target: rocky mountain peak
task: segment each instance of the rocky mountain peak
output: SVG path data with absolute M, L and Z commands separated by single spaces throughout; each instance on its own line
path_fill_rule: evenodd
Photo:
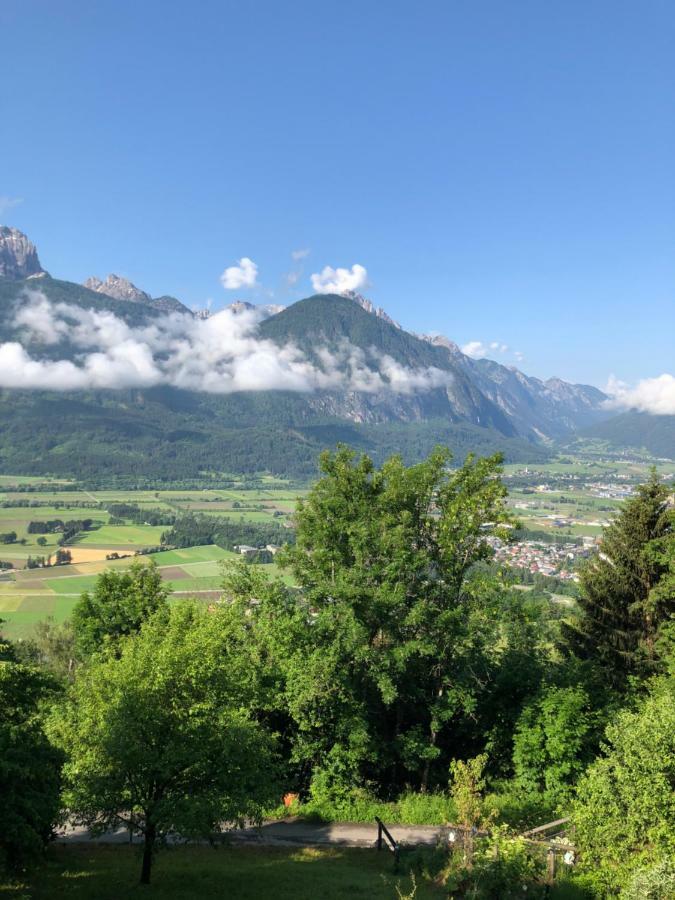
M 5 278 L 11 280 L 21 280 L 32 277 L 42 276 L 47 274 L 40 264 L 35 245 L 18 229 L 6 226 L 0 226 L 0 278 Z
M 262 314 L 263 318 L 267 318 L 280 312 L 286 307 L 276 304 L 258 305 L 242 300 L 237 300 L 227 306 L 226 308 L 236 314 L 248 311 L 257 311 Z
M 435 346 L 441 346 L 448 350 L 453 354 L 457 354 L 461 353 L 459 346 L 454 342 L 442 334 L 422 334 L 419 338 Z
M 346 291 L 342 294 L 356 303 L 367 312 L 395 327 L 401 330 L 401 325 L 390 317 L 382 307 L 377 307 L 367 298 L 355 291 Z
M 132 282 L 125 278 L 112 273 L 107 276 L 105 282 L 96 277 L 92 277 L 83 283 L 85 287 L 98 293 L 104 294 L 115 299 L 148 304 L 151 300 L 150 295 L 136 287 Z

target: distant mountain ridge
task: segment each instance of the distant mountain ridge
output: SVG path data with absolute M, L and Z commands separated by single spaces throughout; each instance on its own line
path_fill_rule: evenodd
M 291 446 L 302 460 L 343 434 L 368 444 L 371 434 L 379 435 L 374 444 L 384 451 L 416 447 L 420 451 L 433 445 L 434 434 L 447 442 L 454 433 L 463 447 L 469 433 L 476 444 L 510 448 L 515 457 L 526 458 L 528 444 L 534 457 L 554 441 L 570 442 L 581 430 L 598 425 L 610 417 L 603 392 L 591 386 L 570 384 L 556 378 L 543 381 L 491 360 L 469 358 L 453 341 L 442 336 L 419 336 L 406 331 L 380 308 L 358 294 L 314 295 L 286 307 L 256 307 L 238 300 L 229 308 L 234 312 L 259 311 L 256 337 L 302 352 L 310 365 L 321 366 L 321 352 L 332 352 L 338 360 L 345 347 L 359 353 L 363 365 L 375 371 L 388 359 L 405 373 L 438 373 L 420 389 L 369 391 L 339 388 L 292 393 L 270 390 L 227 395 L 192 393 L 188 404 L 183 392 L 171 387 L 133 391 L 133 405 L 140 404 L 131 425 L 128 392 L 81 393 L 76 428 L 85 429 L 85 423 L 102 422 L 101 410 L 105 409 L 105 426 L 118 446 L 123 432 L 125 452 L 134 456 L 134 435 L 150 435 L 141 427 L 142 409 L 153 410 L 153 420 L 161 422 L 161 406 L 176 426 L 167 433 L 180 435 L 178 447 L 187 440 L 196 466 L 197 443 L 207 441 L 205 423 L 212 421 L 214 430 L 239 446 L 244 432 L 256 427 L 268 468 L 279 472 L 289 463 Z M 36 289 L 53 302 L 97 310 L 109 310 L 133 327 L 149 323 L 168 312 L 194 314 L 174 297 L 153 298 L 124 277 L 110 274 L 105 280 L 91 278 L 83 285 L 51 278 L 40 266 L 35 248 L 20 231 L 4 229 L 4 273 L 0 278 L 0 341 L 21 341 L 35 358 L 78 360 L 79 349 L 61 337 L 57 343 L 31 344 L 13 319 Z M 6 413 L 18 416 L 20 410 L 36 409 L 37 391 L 30 402 L 27 392 L 5 391 Z M 97 444 L 96 432 L 88 432 L 90 444 Z M 225 459 L 229 452 L 227 443 L 220 445 Z M 0 430 L 0 468 L 2 464 L 2 434 Z
M 260 324 L 260 333 L 282 344 L 293 341 L 310 356 L 317 345 L 336 346 L 342 338 L 361 348 L 375 347 L 409 368 L 433 367 L 452 373 L 452 382 L 447 386 L 409 397 L 353 395 L 347 396 L 321 395 L 310 401 L 318 408 L 356 421 L 421 420 L 436 416 L 495 429 L 506 436 L 517 436 L 536 441 L 558 440 L 610 415 L 602 406 L 607 396 L 593 386 L 569 384 L 553 377 L 546 382 L 487 359 L 475 360 L 463 354 L 457 345 L 447 339 L 418 337 L 389 322 L 383 317 L 368 312 L 350 296 L 317 295 L 296 303 Z

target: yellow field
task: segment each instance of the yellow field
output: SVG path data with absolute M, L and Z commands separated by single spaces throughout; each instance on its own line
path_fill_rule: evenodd
M 82 563 L 93 562 L 101 560 L 106 560 L 106 555 L 115 552 L 119 552 L 119 548 L 110 547 L 108 548 L 89 548 L 76 545 L 63 548 L 70 551 L 72 558 L 72 563 L 76 565 Z

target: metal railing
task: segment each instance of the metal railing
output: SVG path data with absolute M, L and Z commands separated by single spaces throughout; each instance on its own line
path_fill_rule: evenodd
M 378 826 L 377 850 L 380 851 L 386 847 L 394 853 L 394 870 L 397 871 L 400 859 L 400 849 L 398 844 L 380 818 L 376 816 L 375 820 Z

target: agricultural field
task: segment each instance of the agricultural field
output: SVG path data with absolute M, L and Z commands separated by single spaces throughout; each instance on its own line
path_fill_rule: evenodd
M 303 492 L 278 479 L 260 479 L 259 486 L 214 490 L 89 490 L 68 482 L 49 481 L 18 476 L 0 476 L 0 535 L 16 533 L 14 541 L 0 544 L 0 560 L 13 568 L 0 570 L 0 618 L 7 636 L 28 636 L 38 621 L 51 617 L 58 622 L 67 618 L 80 594 L 94 585 L 97 575 L 108 567 L 127 567 L 139 551 L 152 551 L 160 547 L 162 535 L 170 526 L 142 522 L 144 510 L 175 515 L 191 513 L 228 519 L 232 522 L 289 524 L 298 498 Z M 165 581 L 175 597 L 193 595 L 208 599 L 217 596 L 222 579 L 221 562 L 237 555 L 214 545 L 147 553 L 157 562 Z M 89 529 L 79 532 L 61 546 L 62 529 L 49 533 L 35 533 L 35 523 L 92 519 Z M 142 510 L 137 520 L 115 517 L 112 522 L 109 510 L 115 504 L 132 504 Z M 71 564 L 28 568 L 29 561 L 41 558 L 53 562 L 59 548 L 71 553 Z M 266 571 L 278 575 L 277 566 L 266 564 Z
M 32 630 L 38 622 L 51 616 L 57 623 L 67 619 L 81 593 L 92 589 L 99 574 L 107 569 L 127 568 L 137 557 L 129 555 L 117 560 L 100 560 L 56 567 L 17 571 L 11 579 L 0 576 L 0 617 L 3 621 L 3 631 L 11 638 L 29 637 Z M 206 600 L 216 599 L 220 594 L 223 561 L 240 559 L 240 555 L 212 545 L 153 553 L 141 558 L 155 560 L 165 583 L 175 598 L 194 596 Z M 281 571 L 273 564 L 266 564 L 261 567 L 271 576 L 282 575 Z

